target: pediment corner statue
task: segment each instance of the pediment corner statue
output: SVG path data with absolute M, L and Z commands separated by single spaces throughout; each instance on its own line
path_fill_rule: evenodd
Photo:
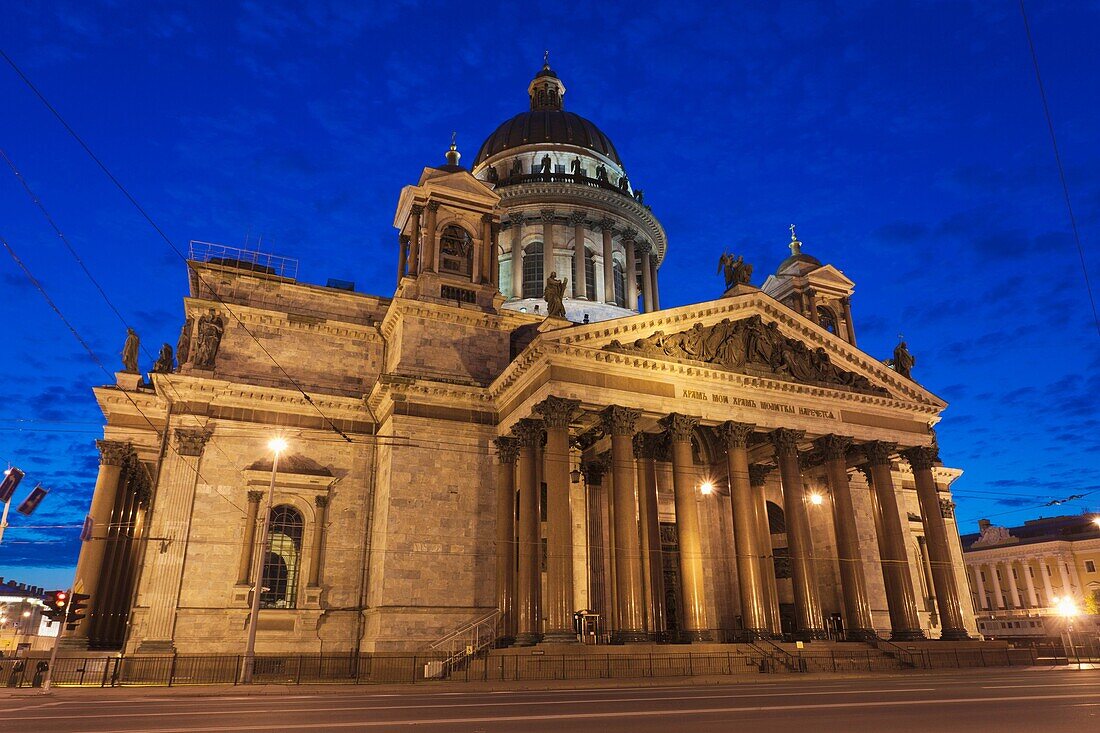
M 843 369 L 832 363 L 828 354 L 820 347 L 812 349 L 802 342 L 783 335 L 774 321 L 765 322 L 759 314 L 735 321 L 725 319 L 711 327 L 696 323 L 688 330 L 670 334 L 658 331 L 650 336 L 625 344 L 617 340 L 612 341 L 605 350 L 694 361 L 736 372 L 770 375 L 798 382 L 836 386 L 863 393 L 889 396 L 889 392 L 863 376 Z
M 1008 529 L 1002 526 L 993 525 L 987 520 L 984 519 L 979 521 L 980 531 L 980 537 L 972 543 L 971 547 L 978 547 L 993 546 L 1018 543 L 1019 540 L 1011 535 Z
M 727 252 L 723 252 L 719 260 L 717 271 L 724 274 L 726 288 L 728 289 L 737 285 L 744 284 L 750 284 L 753 267 L 751 264 L 744 262 L 743 256 L 739 255 L 736 258 Z

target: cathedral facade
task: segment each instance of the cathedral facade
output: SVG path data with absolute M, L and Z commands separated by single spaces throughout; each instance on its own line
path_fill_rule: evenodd
M 789 257 L 757 287 L 745 262 L 724 256 L 725 292 L 715 300 L 662 309 L 657 278 L 669 244 L 663 228 L 629 177 L 613 144 L 593 123 L 565 109 L 563 81 L 546 65 L 529 84 L 530 107 L 490 134 L 467 169 L 453 144 L 444 165 L 427 168 L 399 194 L 395 218 L 396 289 L 386 297 L 298 282 L 288 261 L 212 247 L 193 247 L 176 367 L 169 354 L 147 378 L 129 371 L 94 392 L 106 419 L 92 509 L 92 537 L 81 549 L 75 591 L 91 593 L 90 612 L 67 644 L 137 654 L 241 653 L 245 645 L 254 578 L 260 576 L 257 651 L 299 653 L 417 651 L 472 621 L 490 622 L 499 644 L 574 643 L 579 631 L 616 643 L 737 641 L 761 638 L 966 639 L 976 630 L 948 487 L 961 472 L 940 464 L 933 428 L 946 404 L 913 380 L 904 348 L 890 366 L 858 349 L 850 299 L 855 285 L 839 270 L 804 253 L 792 229 Z

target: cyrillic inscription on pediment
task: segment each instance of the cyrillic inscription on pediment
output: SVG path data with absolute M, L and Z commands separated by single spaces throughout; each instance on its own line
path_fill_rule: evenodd
M 698 323 L 688 330 L 670 334 L 659 331 L 648 337 L 624 344 L 616 340 L 605 346 L 606 350 L 701 363 L 735 372 L 772 377 L 797 382 L 844 388 L 861 393 L 889 396 L 889 392 L 863 376 L 836 366 L 823 348 L 810 349 L 803 342 L 782 335 L 775 322 L 766 322 L 758 315 L 735 321 L 727 319 L 708 327 Z

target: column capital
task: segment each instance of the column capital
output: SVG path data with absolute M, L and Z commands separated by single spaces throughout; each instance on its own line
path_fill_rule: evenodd
M 427 209 L 431 212 L 437 212 L 441 206 L 441 203 L 437 201 L 431 201 L 427 203 Z
M 523 418 L 518 421 L 512 430 L 518 439 L 521 447 L 534 447 L 541 444 L 544 429 L 542 421 L 530 418 Z
M 870 465 L 868 464 L 861 464 L 855 467 L 861 473 L 862 473 L 868 486 L 873 488 L 873 477 Z
M 542 415 L 546 427 L 562 429 L 567 427 L 579 409 L 579 400 L 563 398 L 554 396 L 549 396 L 541 402 L 533 406 L 534 411 Z
M 100 465 L 122 466 L 133 449 L 129 442 L 100 439 L 95 442 L 100 454 Z
M 634 242 L 636 238 L 637 234 L 637 230 L 628 227 L 623 230 L 621 234 L 621 238 L 626 241 Z
M 525 215 L 521 212 L 510 212 L 507 216 L 508 222 L 513 226 L 518 226 L 524 224 L 525 220 Z
M 852 438 L 845 436 L 841 436 L 830 434 L 816 439 L 812 442 L 826 461 L 839 460 L 845 460 L 846 454 L 852 443 Z
M 783 428 L 779 428 L 772 431 L 769 435 L 778 456 L 798 456 L 798 443 L 805 437 L 805 431 Z
M 917 446 L 900 450 L 899 453 L 910 465 L 914 471 L 921 470 L 930 470 L 933 466 L 936 459 L 936 455 L 933 448 L 924 446 Z
M 635 252 L 642 255 L 648 254 L 654 250 L 654 246 L 649 241 L 643 240 L 639 240 L 635 242 Z
M 481 216 L 481 221 L 485 223 L 489 223 L 493 222 L 494 218 L 493 214 L 486 213 Z
M 208 428 L 175 428 L 176 450 L 180 455 L 189 456 L 201 456 L 206 443 L 212 435 L 212 430 Z
M 314 496 L 314 500 L 315 506 L 322 509 L 327 507 L 329 503 L 329 496 L 324 494 Z
M 718 426 L 717 431 L 720 436 L 724 439 L 727 449 L 732 448 L 747 448 L 748 440 L 755 428 L 755 424 L 740 423 L 732 421 L 727 421 Z
M 575 226 L 583 225 L 585 221 L 586 217 L 586 212 L 580 211 L 573 211 L 569 216 L 569 223 Z
M 262 499 L 263 499 L 265 492 L 258 490 L 249 490 L 247 493 L 248 502 L 251 504 L 259 504 Z
M 880 441 L 872 441 L 862 445 L 862 450 L 867 459 L 867 463 L 872 466 L 889 466 L 891 455 L 896 451 L 896 443 L 892 443 Z
M 597 227 L 602 231 L 614 232 L 614 226 L 615 222 L 608 218 L 604 218 L 597 223 Z
M 581 469 L 588 484 L 600 484 L 604 475 L 609 469 L 611 465 L 611 457 L 610 452 L 605 452 L 600 454 L 594 459 L 583 463 Z
M 640 410 L 613 405 L 604 409 L 600 414 L 604 429 L 607 434 L 614 436 L 633 436 L 637 419 L 640 415 Z
M 652 433 L 638 432 L 633 437 L 633 454 L 636 459 L 649 460 L 655 460 L 657 456 L 660 446 L 660 436 Z
M 939 503 L 941 515 L 944 518 L 953 518 L 954 516 L 955 503 L 949 499 L 945 498 L 939 498 Z
M 544 209 L 540 211 L 540 217 L 543 222 L 548 223 L 552 223 L 556 218 L 556 211 L 553 209 Z
M 698 425 L 700 419 L 676 413 L 671 413 L 659 422 L 667 431 L 670 441 L 675 442 L 690 442 L 693 432 Z
M 411 215 L 418 217 L 422 214 L 424 210 L 424 206 L 419 204 L 413 204 L 410 209 Z
M 761 464 L 749 464 L 749 480 L 751 486 L 761 486 L 765 483 L 767 475 L 773 470 L 772 466 Z
M 518 438 L 507 436 L 501 436 L 492 440 L 496 447 L 499 459 L 501 464 L 508 465 L 514 464 L 518 458 L 520 447 L 520 442 Z

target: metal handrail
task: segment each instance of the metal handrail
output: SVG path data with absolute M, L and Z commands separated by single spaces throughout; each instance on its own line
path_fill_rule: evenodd
M 790 672 L 798 671 L 794 656 L 789 652 L 776 644 L 771 639 L 761 638 L 749 643 L 753 648 L 758 650 L 774 662 L 784 665 Z M 767 647 L 758 646 L 757 641 L 767 645 Z
M 501 613 L 500 609 L 496 609 L 471 621 L 442 637 L 428 646 L 428 649 L 432 651 L 438 651 L 445 645 L 457 638 L 465 635 L 490 622 L 494 630 L 497 628 Z
M 898 656 L 899 660 L 908 665 L 915 668 L 917 665 L 915 661 L 913 652 L 893 642 L 879 638 L 872 642 L 875 648 L 887 654 Z

